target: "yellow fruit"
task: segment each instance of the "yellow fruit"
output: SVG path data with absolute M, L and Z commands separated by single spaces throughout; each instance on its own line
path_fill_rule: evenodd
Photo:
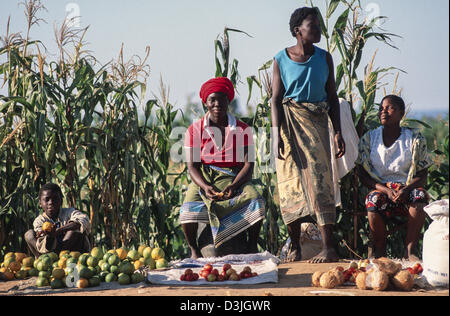
M 16 272 L 20 270 L 22 266 L 19 262 L 15 261 L 9 264 L 8 269 L 15 273 Z
M 46 222 L 42 225 L 42 229 L 43 231 L 48 233 L 52 231 L 54 225 L 50 222 Z
M 62 258 L 63 255 L 68 254 L 71 252 L 68 250 L 63 250 L 59 253 L 59 257 Z
M 6 255 L 3 263 L 3 265 L 6 269 L 10 264 L 11 263 L 16 261 L 15 258 L 15 256 L 6 258 Z
M 91 250 L 90 255 L 93 257 L 98 258 L 96 259 L 100 260 L 102 259 L 104 255 L 102 249 L 98 247 L 95 247 Z
M 22 263 L 23 259 L 27 257 L 28 256 L 24 253 L 22 253 L 16 252 L 15 254 L 15 258 L 17 262 Z
M 15 253 L 14 252 L 10 252 L 8 253 L 4 256 L 4 260 L 8 259 L 6 258 L 11 258 L 11 257 L 15 258 Z
M 81 253 L 77 251 L 73 251 L 69 253 L 71 257 L 76 258 L 74 259 L 78 259 L 80 257 Z
M 116 252 L 120 260 L 124 260 L 127 256 L 127 251 L 125 249 L 121 248 L 120 248 L 116 250 Z
M 151 257 L 155 260 L 161 259 L 164 258 L 164 251 L 160 248 L 154 248 L 151 253 Z
M 145 256 L 143 254 L 144 250 L 149 246 L 146 245 L 139 245 L 138 250 L 138 252 L 140 256 L 141 257 Z
M 67 258 L 61 258 L 58 262 L 58 267 L 62 269 L 66 268 L 67 262 Z
M 143 251 L 143 257 L 146 258 L 151 257 L 152 249 L 151 247 L 146 247 Z
M 34 258 L 32 257 L 27 257 L 22 260 L 22 265 L 25 267 L 33 267 L 34 262 Z
M 82 278 L 80 278 L 77 282 L 77 287 L 80 288 L 87 288 L 89 285 L 88 279 Z
M 139 259 L 140 257 L 140 256 L 137 250 L 130 250 L 127 255 L 128 259 L 132 261 L 135 261 Z
M 143 262 L 139 261 L 141 260 L 137 260 L 134 262 L 134 266 L 135 270 L 137 270 L 141 267 L 144 266 Z
M 116 254 L 116 250 L 115 249 L 111 249 L 107 251 L 109 252 L 107 253 Z
M 6 267 L 1 267 L 0 269 L 0 273 L 3 273 L 7 270 Z
M 166 260 L 167 259 L 161 258 L 157 260 L 156 261 L 156 268 L 158 269 L 167 268 L 168 266 L 168 264 Z

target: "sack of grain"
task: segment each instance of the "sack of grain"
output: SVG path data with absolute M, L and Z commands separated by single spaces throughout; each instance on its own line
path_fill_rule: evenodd
M 424 235 L 423 248 L 423 262 L 424 270 L 423 274 L 430 285 L 437 287 L 449 287 L 449 205 L 449 199 L 434 202 L 425 207 L 424 211 L 430 216 L 433 221 L 427 230 Z

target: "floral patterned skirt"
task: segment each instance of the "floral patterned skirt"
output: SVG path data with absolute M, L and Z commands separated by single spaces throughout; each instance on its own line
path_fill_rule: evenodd
M 373 212 L 378 213 L 382 215 L 387 218 L 390 218 L 396 216 L 406 216 L 409 214 L 408 209 L 409 205 L 417 203 L 423 203 L 427 204 L 429 200 L 429 196 L 427 192 L 422 188 L 418 188 L 411 190 L 408 199 L 406 203 L 395 203 L 389 199 L 387 195 L 381 192 L 376 190 L 372 191 L 366 196 L 365 204 L 368 212 Z M 398 192 L 405 184 L 388 182 L 386 186 Z

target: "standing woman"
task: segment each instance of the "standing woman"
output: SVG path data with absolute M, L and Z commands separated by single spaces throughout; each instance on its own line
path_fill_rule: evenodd
M 287 261 L 301 261 L 300 237 L 302 220 L 311 216 L 317 222 L 322 238 L 322 251 L 309 261 L 314 263 L 333 262 L 339 259 L 333 246 L 332 235 L 336 215 L 331 162 L 332 157 L 329 137 L 328 120 L 331 119 L 335 134 L 334 140 L 338 151 L 336 158 L 342 157 L 345 152 L 345 144 L 341 134 L 339 101 L 336 91 L 333 61 L 330 54 L 314 45 L 321 40 L 321 27 L 317 12 L 314 8 L 303 7 L 295 10 L 290 19 L 290 29 L 297 42 L 295 46 L 284 49 L 276 55 L 273 65 L 273 93 L 271 107 L 273 130 L 273 149 L 275 154 L 281 214 L 284 222 L 287 226 L 291 242 Z

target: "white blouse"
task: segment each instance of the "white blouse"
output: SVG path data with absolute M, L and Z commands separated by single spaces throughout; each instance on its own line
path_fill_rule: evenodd
M 374 168 L 374 172 L 384 183 L 389 182 L 406 183 L 409 171 L 412 161 L 412 149 L 413 139 L 411 130 L 405 128 L 401 128 L 401 135 L 390 147 L 386 147 L 383 140 L 383 126 L 380 127 L 370 132 L 371 146 L 371 150 L 370 159 Z

